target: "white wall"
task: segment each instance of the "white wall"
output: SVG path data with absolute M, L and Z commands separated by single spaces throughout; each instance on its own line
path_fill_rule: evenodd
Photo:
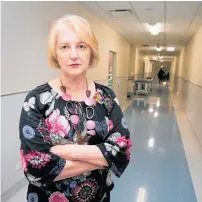
M 140 50 L 136 48 L 135 59 L 135 75 L 143 74 L 144 72 L 143 71 L 144 61 L 143 56 L 144 58 L 143 54 L 139 51 Z
M 1 190 L 3 194 L 23 178 L 22 170 L 15 172 L 15 166 L 19 159 L 19 152 L 18 127 L 19 115 L 22 105 L 26 93 L 23 93 L 51 79 L 58 74 L 58 70 L 53 70 L 48 67 L 46 55 L 48 31 L 51 23 L 57 18 L 69 13 L 83 16 L 91 23 L 94 31 L 99 43 L 100 57 L 100 62 L 95 69 L 89 70 L 88 75 L 90 79 L 96 80 L 102 83 L 107 83 L 108 73 L 108 60 L 109 50 L 113 51 L 117 53 L 116 72 L 115 83 L 122 82 L 121 88 L 115 87 L 115 91 L 119 98 L 121 104 L 124 104 L 127 90 L 127 77 L 130 64 L 130 44 L 106 24 L 80 4 L 75 2 L 2 2 L 2 93 L 3 97 L 1 98 L 2 104 L 2 131 L 2 188 Z M 13 95 L 6 95 L 10 93 L 18 93 Z
M 202 115 L 201 117 L 202 111 L 202 25 L 195 34 L 187 45 L 187 46 L 182 49 L 179 58 L 176 60 L 178 61 L 173 69 L 173 72 L 175 76 L 172 83 L 172 92 L 177 95 L 183 105 L 182 107 L 186 113 L 189 120 L 195 132 L 198 139 L 202 146 Z
M 200 73 L 202 68 L 202 25 L 192 38 L 191 40 L 185 48 L 184 52 L 184 58 L 183 56 L 184 64 L 182 72 L 181 70 L 179 76 L 181 75 L 181 77 L 192 82 L 193 83 L 198 85 L 202 87 L 202 73 Z
M 186 64 L 185 57 L 185 49 L 184 46 L 180 52 L 180 55 L 178 59 L 179 61 L 178 65 L 178 69 L 176 71 L 176 75 L 182 77 L 183 75 L 183 70 L 186 70 L 184 69 Z
M 182 49 L 180 53 L 179 59 L 179 63 L 177 68 L 175 72 L 176 75 L 181 77 L 197 85 L 202 86 L 202 74 L 199 74 L 202 68 L 202 43 L 202 25 L 197 32 L 195 34 L 187 45 L 187 46 Z

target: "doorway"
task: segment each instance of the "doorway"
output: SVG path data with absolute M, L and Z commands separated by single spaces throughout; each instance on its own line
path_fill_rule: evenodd
M 109 51 L 109 59 L 108 74 L 108 88 L 109 86 L 112 90 L 114 87 L 115 71 L 116 67 L 115 68 L 116 64 L 116 53 L 112 51 Z

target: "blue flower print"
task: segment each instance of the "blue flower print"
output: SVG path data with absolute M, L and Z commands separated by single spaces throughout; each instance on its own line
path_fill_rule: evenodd
M 35 137 L 35 132 L 33 128 L 31 126 L 25 125 L 22 130 L 24 137 L 28 139 L 31 139 Z
M 38 202 L 38 195 L 35 193 L 29 193 L 28 198 L 28 202 Z
M 127 126 L 126 119 L 125 121 L 124 116 L 121 121 L 122 127 L 126 129 L 128 128 Z

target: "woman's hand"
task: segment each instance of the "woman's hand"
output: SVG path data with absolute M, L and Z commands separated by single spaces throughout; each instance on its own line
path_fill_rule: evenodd
M 54 146 L 50 148 L 50 152 L 54 154 L 59 154 L 61 147 L 60 146 L 62 145 L 57 145 L 55 146 Z

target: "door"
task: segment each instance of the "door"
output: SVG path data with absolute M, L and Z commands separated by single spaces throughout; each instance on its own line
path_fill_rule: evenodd
M 109 51 L 109 59 L 108 74 L 108 87 L 112 88 L 113 90 L 114 86 L 115 73 L 116 57 L 116 53 L 112 51 Z

